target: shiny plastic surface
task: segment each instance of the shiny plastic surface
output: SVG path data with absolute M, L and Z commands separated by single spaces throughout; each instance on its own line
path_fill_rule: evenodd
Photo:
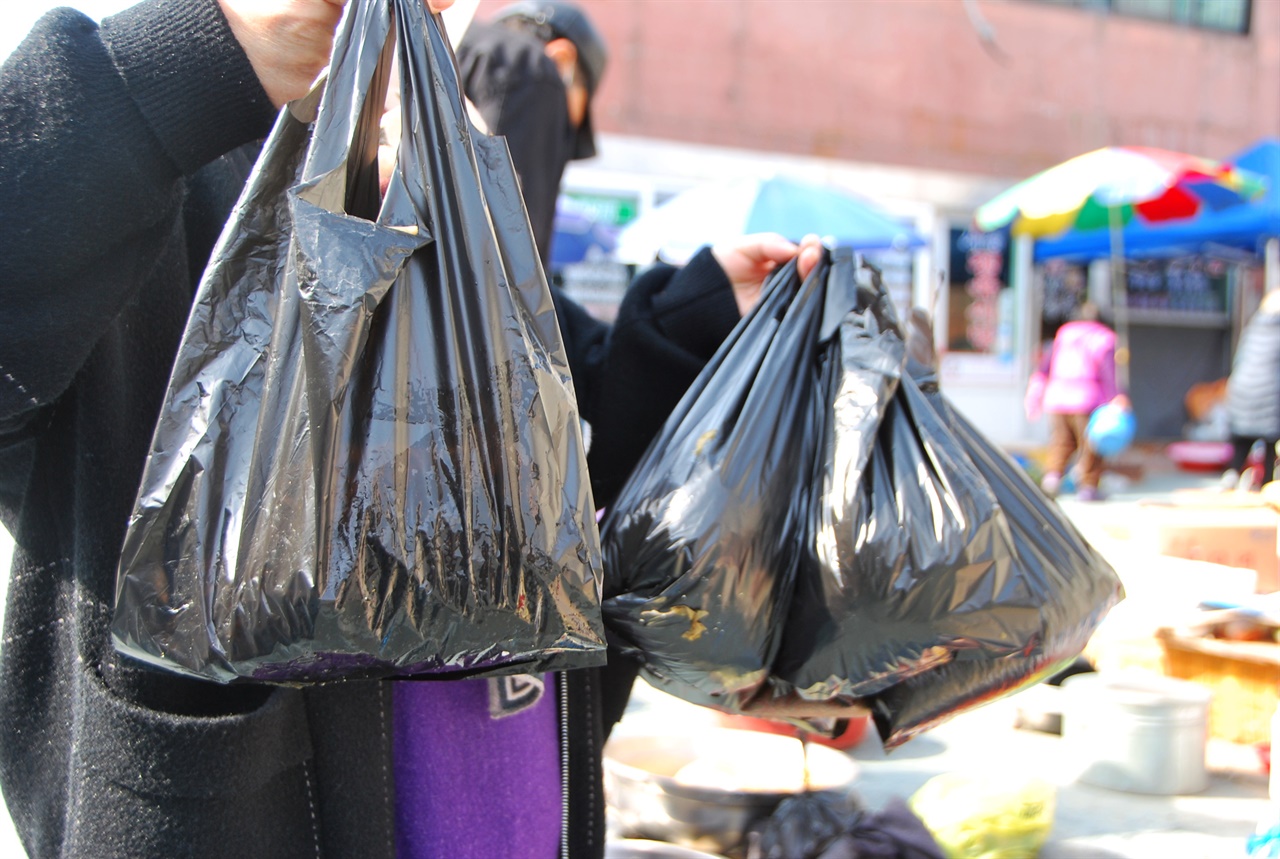
M 1101 457 L 1114 457 L 1125 451 L 1132 443 L 1136 434 L 1136 422 L 1132 409 L 1120 402 L 1114 400 L 1098 407 L 1092 413 L 1086 427 L 1086 437 L 1089 444 Z
M 800 285 L 791 266 L 774 276 L 759 307 L 735 332 L 682 401 L 614 504 L 605 523 L 606 619 L 619 644 L 641 659 L 650 681 L 688 700 L 734 712 L 804 719 L 847 715 L 870 708 L 886 743 L 892 745 L 964 708 L 1036 681 L 1076 654 L 1122 591 L 1114 571 L 1007 457 L 984 439 L 940 397 L 919 331 L 905 338 L 883 289 L 859 285 L 856 257 L 839 251 Z
M 169 669 L 223 681 L 243 678 L 295 683 L 360 676 L 453 676 L 580 667 L 604 662 L 599 610 L 600 552 L 577 408 L 563 343 L 504 141 L 473 132 L 464 111 L 452 55 L 439 23 L 418 0 L 350 0 L 314 124 L 305 124 L 284 110 L 204 275 L 183 340 L 128 530 L 118 575 L 113 637 L 119 650 Z M 396 47 L 403 136 L 385 197 L 378 196 L 377 137 L 390 36 Z

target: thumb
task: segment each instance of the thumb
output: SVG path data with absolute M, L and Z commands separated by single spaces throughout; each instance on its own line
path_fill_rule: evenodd
M 806 245 L 800 250 L 797 260 L 797 274 L 801 280 L 805 280 L 821 260 L 823 249 L 821 245 Z
M 749 255 L 762 262 L 784 263 L 795 257 L 799 249 L 797 245 L 779 234 L 773 233 L 767 233 L 758 235 L 754 244 L 750 247 Z

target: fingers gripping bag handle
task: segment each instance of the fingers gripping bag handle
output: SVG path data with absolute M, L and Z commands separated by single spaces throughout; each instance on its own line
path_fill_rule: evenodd
M 353 0 L 347 6 L 314 123 L 283 111 L 205 272 L 183 339 L 122 551 L 113 632 L 116 648 L 161 667 L 225 682 L 244 678 L 289 683 L 372 676 L 451 677 L 601 664 L 605 649 L 599 613 L 600 557 L 577 409 L 564 349 L 505 143 L 473 135 L 441 24 L 415 0 Z M 399 88 L 402 134 L 384 194 L 378 194 L 375 127 L 383 104 L 382 81 Z

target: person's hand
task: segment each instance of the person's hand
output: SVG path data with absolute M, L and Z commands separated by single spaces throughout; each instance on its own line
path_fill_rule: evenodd
M 334 34 L 346 0 L 218 0 L 233 33 L 248 58 L 266 93 L 276 108 L 305 95 L 329 60 Z M 427 6 L 433 12 L 443 11 L 453 5 L 454 0 L 427 0 Z
M 745 316 L 760 298 L 761 287 L 766 277 L 779 266 L 797 257 L 797 272 L 803 281 L 821 258 L 822 248 L 819 238 L 814 235 L 806 236 L 799 246 L 776 233 L 762 233 L 745 236 L 713 246 L 712 253 L 731 283 L 740 313 Z

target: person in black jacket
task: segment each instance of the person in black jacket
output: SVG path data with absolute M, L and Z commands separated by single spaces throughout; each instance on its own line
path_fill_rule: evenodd
M 597 29 L 579 6 L 560 0 L 524 0 L 504 8 L 490 21 L 473 21 L 458 44 L 457 55 L 462 86 L 489 134 L 505 136 L 517 172 L 533 232 L 544 266 L 550 261 L 557 196 L 568 161 L 590 158 L 596 154 L 591 105 L 607 66 L 607 48 Z
M 719 283 L 728 248 L 713 254 L 708 248 L 692 259 L 680 281 L 670 284 L 671 270 L 663 266 L 639 277 L 631 286 L 612 329 L 594 319 L 553 285 L 552 294 L 568 348 L 581 410 L 592 431 L 588 462 L 594 501 L 606 509 L 681 396 L 755 295 L 736 305 Z M 521 192 L 544 267 L 551 257 L 557 199 L 567 162 L 596 155 L 591 103 L 607 68 L 608 50 L 601 35 L 581 8 L 563 0 L 521 0 L 502 9 L 489 21 L 473 21 L 458 43 L 457 56 L 462 87 L 488 133 L 504 137 L 521 183 Z M 639 667 L 611 648 L 608 666 L 598 672 L 606 736 L 623 714 Z
M 418 797 L 400 795 L 394 758 L 397 682 L 359 681 L 299 688 L 250 684 L 223 686 L 155 671 L 117 655 L 108 632 L 120 546 L 199 272 L 253 160 L 244 148 L 266 134 L 279 106 L 305 92 L 327 56 L 341 3 L 328 0 L 146 0 L 100 24 L 66 8 L 47 14 L 0 69 L 0 232 L 6 251 L 0 293 L 0 518 L 16 540 L 0 659 L 0 787 L 27 852 L 36 857 L 410 857 L 397 838 Z M 667 366 L 693 370 L 718 328 L 724 334 L 766 270 L 797 251 L 784 241 L 756 240 L 710 254 L 683 270 L 654 269 L 639 281 L 632 342 L 663 355 L 649 381 L 664 389 L 680 381 L 655 375 Z M 599 794 L 600 713 L 590 671 L 566 674 L 559 731 L 571 738 L 562 855 L 593 858 L 603 851 L 603 807 Z M 602 337 L 589 347 L 571 346 L 584 378 L 607 379 L 620 338 Z

